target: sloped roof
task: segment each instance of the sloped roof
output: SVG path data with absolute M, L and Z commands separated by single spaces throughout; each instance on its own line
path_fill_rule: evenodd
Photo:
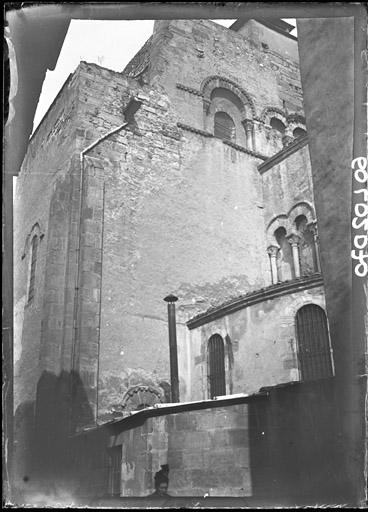
M 296 27 L 286 22 L 281 19 L 275 18 L 268 18 L 270 19 L 260 17 L 258 18 L 240 18 L 233 23 L 233 24 L 228 28 L 235 31 L 239 31 L 250 19 L 254 19 L 254 20 L 271 29 L 293 40 L 297 40 L 297 38 L 289 33 Z

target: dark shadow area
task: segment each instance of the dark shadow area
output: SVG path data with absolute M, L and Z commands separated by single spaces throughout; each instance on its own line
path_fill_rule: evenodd
M 346 469 L 343 464 L 345 445 L 335 377 L 307 382 L 298 382 L 262 389 L 260 393 L 247 399 L 249 440 L 243 440 L 249 445 L 252 488 L 252 496 L 243 498 L 178 496 L 121 497 L 122 445 L 111 445 L 111 440 L 123 431 L 136 429 L 152 416 L 169 413 L 161 410 L 146 410 L 122 425 L 118 421 L 94 429 L 92 411 L 89 411 L 90 428 L 76 431 L 77 425 L 71 423 L 71 411 L 87 411 L 86 399 L 80 379 L 76 376 L 64 372 L 58 377 L 45 372 L 38 384 L 37 403 L 34 416 L 33 403 L 23 404 L 17 411 L 17 427 L 27 427 L 22 439 L 23 446 L 31 448 L 22 454 L 26 458 L 24 462 L 23 489 L 31 488 L 37 481 L 37 493 L 42 494 L 46 504 L 52 505 L 64 491 L 79 506 L 99 506 L 117 508 L 143 507 L 176 508 L 224 507 L 311 506 L 349 503 L 349 490 L 346 486 Z M 30 503 L 31 492 L 23 492 L 23 499 L 17 503 Z M 72 405 L 70 396 L 79 397 Z M 212 403 L 213 408 L 220 405 Z M 69 394 L 74 388 L 74 395 Z
M 25 502 L 21 488 L 25 489 L 31 485 L 35 479 L 33 464 L 35 456 L 34 450 L 35 444 L 35 429 L 34 402 L 24 402 L 16 408 L 14 419 L 14 450 L 13 454 L 14 458 L 14 464 L 13 471 L 15 478 L 13 482 L 15 492 L 14 497 L 16 503 Z
M 50 503 L 60 494 L 60 490 L 73 494 L 76 485 L 73 479 L 73 447 L 70 441 L 70 436 L 77 428 L 82 426 L 80 421 L 85 420 L 84 426 L 95 425 L 93 413 L 88 403 L 87 397 L 82 382 L 77 374 L 63 371 L 58 377 L 49 372 L 44 372 L 38 382 L 37 388 L 36 403 L 28 402 L 20 405 L 17 409 L 15 417 L 15 426 L 16 448 L 15 459 L 17 478 L 15 495 L 17 504 L 26 504 L 32 501 L 34 495 L 50 497 Z
M 347 503 L 344 468 L 342 463 L 343 445 L 340 432 L 341 426 L 335 394 L 335 379 L 331 378 L 310 382 L 296 383 L 269 389 L 269 396 L 249 404 L 250 459 L 254 499 L 260 504 L 265 500 L 281 506 L 328 504 Z

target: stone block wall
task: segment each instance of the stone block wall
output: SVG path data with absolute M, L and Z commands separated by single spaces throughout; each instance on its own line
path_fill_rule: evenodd
M 36 420 L 36 397 L 42 394 L 43 410 L 42 417 L 46 410 L 50 421 L 43 425 L 41 437 L 45 446 L 51 446 L 50 436 L 59 419 L 63 425 L 70 420 L 65 408 L 66 401 L 64 379 L 61 375 L 63 368 L 70 372 L 71 346 L 71 337 L 66 337 L 67 327 L 71 333 L 73 326 L 73 319 L 66 306 L 73 303 L 76 264 L 75 255 L 75 241 L 70 238 L 75 229 L 78 206 L 78 187 L 75 182 L 79 164 L 74 160 L 76 123 L 78 106 L 78 73 L 74 73 L 66 82 L 43 121 L 31 138 L 26 156 L 17 180 L 14 204 L 14 320 L 15 324 L 14 357 L 15 465 L 14 482 L 19 488 L 27 486 L 23 477 L 35 480 L 34 470 L 40 467 L 41 453 L 37 454 L 35 465 L 31 461 L 36 451 L 34 431 Z M 36 261 L 34 295 L 32 300 L 28 301 L 28 289 L 30 276 L 31 240 L 35 233 L 39 241 Z M 64 412 L 58 417 L 57 407 Z
M 250 472 L 250 462 L 248 440 L 248 427 L 247 404 L 182 412 L 147 419 L 143 425 L 126 431 L 112 437 L 112 446 L 122 447 L 121 496 L 147 496 L 154 491 L 154 475 L 165 464 L 169 464 L 169 494 L 173 496 L 250 496 L 252 492 Z
M 280 161 L 276 162 L 272 167 L 262 173 L 262 181 L 264 212 L 265 225 L 266 230 L 274 220 L 279 216 L 288 216 L 293 208 L 298 205 L 303 204 L 312 215 L 316 218 L 314 203 L 314 199 L 311 168 L 308 145 L 303 145 L 303 147 L 296 147 L 294 152 L 283 158 L 280 152 Z
M 224 340 L 225 346 L 226 394 L 257 392 L 261 387 L 274 385 L 299 380 L 299 372 L 295 320 L 296 311 L 303 305 L 313 303 L 325 308 L 323 287 L 316 287 L 288 294 L 250 306 L 191 330 L 189 335 L 190 351 L 188 355 L 190 359 L 190 370 L 184 375 L 192 382 L 185 389 L 192 392 L 183 395 L 182 400 L 199 400 L 209 398 L 207 371 L 207 347 L 209 338 L 214 334 L 220 334 Z
M 167 464 L 168 437 L 169 433 L 167 425 L 167 416 L 150 418 L 140 427 L 121 433 L 114 441 L 115 446 L 122 445 L 121 496 L 145 496 L 154 491 L 154 475 L 161 469 L 161 465 Z
M 169 467 L 169 493 L 172 498 L 185 497 L 233 497 L 254 498 L 253 505 L 260 505 L 265 497 L 276 504 L 310 504 L 312 499 L 317 503 L 324 503 L 338 494 L 342 472 L 338 462 L 341 454 L 335 399 L 333 378 L 315 382 L 288 384 L 268 389 L 262 394 L 256 394 L 247 398 L 246 403 L 217 405 L 213 402 L 210 407 L 197 409 L 198 403 L 181 412 L 172 411 L 166 415 L 134 420 L 128 419 L 83 435 L 74 440 L 75 468 L 80 476 L 80 491 L 91 497 L 105 495 L 101 483 L 106 481 L 106 466 L 102 463 L 104 452 L 121 448 L 121 497 L 147 497 L 154 491 L 154 474 L 166 463 Z M 95 488 L 89 484 L 96 481 Z M 322 477 L 324 485 L 319 485 Z
M 242 403 L 187 404 L 186 409 L 179 412 L 173 410 L 162 416 L 156 416 L 157 412 L 140 414 L 84 433 L 70 440 L 70 456 L 67 474 L 63 475 L 58 466 L 53 477 L 54 486 L 59 487 L 68 475 L 70 480 L 69 491 L 77 504 L 82 497 L 89 506 L 95 503 L 105 506 L 139 506 L 144 508 L 165 505 L 190 507 L 199 501 L 191 501 L 189 497 L 202 498 L 203 507 L 209 506 L 211 497 L 240 497 L 239 505 L 258 506 L 276 505 L 281 506 L 309 505 L 313 503 L 331 503 L 343 492 L 341 458 L 341 434 L 339 430 L 333 378 L 314 382 L 289 384 L 267 389 L 263 393 L 250 396 Z M 154 475 L 164 464 L 169 466 L 169 498 L 151 501 L 142 500 L 154 491 Z M 121 452 L 121 470 L 116 465 L 112 474 L 108 456 Z M 116 487 L 110 486 L 114 474 Z M 107 498 L 115 494 L 116 501 Z M 118 500 L 119 495 L 130 500 Z
M 34 400 L 37 381 L 40 375 L 39 361 L 42 337 L 46 328 L 59 330 L 60 326 L 52 315 L 64 304 L 64 277 L 68 239 L 68 230 L 66 217 L 70 216 L 71 184 L 73 169 L 72 153 L 75 147 L 75 125 L 78 97 L 78 74 L 74 74 L 67 82 L 40 126 L 32 137 L 20 174 L 17 180 L 14 204 L 14 305 L 15 327 L 14 353 L 15 375 L 15 410 L 21 401 Z M 35 278 L 35 295 L 32 302 L 28 302 L 27 294 L 30 262 L 30 235 L 37 224 L 40 237 Z
M 23 366 L 36 382 L 34 369 L 40 360 L 40 370 L 54 373 L 75 369 L 82 398 L 76 400 L 80 424 L 107 413 L 118 404 L 130 385 L 167 386 L 169 379 L 169 361 L 165 297 L 169 293 L 177 294 L 183 307 L 194 305 L 200 310 L 265 286 L 271 281 L 264 225 L 263 180 L 257 169 L 263 155 L 227 144 L 203 130 L 203 96 L 196 94 L 207 76 L 225 76 L 244 90 L 257 132 L 265 108 L 270 105 L 282 105 L 281 92 L 288 86 L 278 83 L 279 75 L 257 46 L 241 35 L 208 21 L 158 21 L 149 46 L 150 62 L 146 78 L 137 80 L 92 64 L 82 63 L 50 110 L 30 145 L 20 180 L 17 205 L 30 193 L 16 220 L 21 226 L 24 219 L 41 222 L 45 236 L 40 251 L 39 282 L 37 286 L 43 298 L 37 313 L 24 308 L 25 266 L 17 268 L 16 315 L 21 319 L 24 313 L 24 337 L 32 337 L 31 343 L 21 342 L 34 364 Z M 142 103 L 132 122 L 125 127 L 124 109 L 133 95 Z M 43 190 L 38 174 L 41 169 L 52 175 Z M 21 228 L 16 237 L 16 254 L 25 235 Z M 43 193 L 38 208 L 30 214 L 30 206 Z M 280 57 L 285 66 L 296 72 L 295 64 Z M 188 374 L 189 364 L 181 357 L 181 370 Z M 99 142 L 81 158 L 81 152 L 101 138 Z M 295 104 L 301 105 L 300 92 L 294 90 Z M 189 89 L 177 88 L 178 83 L 189 84 Z M 186 385 L 186 377 L 180 374 L 182 386 Z
M 152 84 L 158 83 L 164 87 L 172 101 L 174 101 L 182 122 L 198 129 L 206 129 L 213 133 L 213 128 L 206 128 L 206 117 L 203 99 L 203 89 L 205 81 L 210 77 L 222 77 L 240 87 L 247 95 L 251 107 L 248 117 L 253 120 L 256 150 L 269 157 L 282 147 L 281 136 L 270 133 L 269 121 L 263 117 L 266 109 L 272 108 L 281 115 L 284 123 L 288 125 L 286 119 L 289 114 L 295 113 L 303 114 L 302 95 L 297 58 L 297 42 L 289 39 L 284 43 L 285 37 L 262 26 L 266 32 L 272 32 L 269 37 L 277 39 L 279 48 L 263 48 L 259 41 L 259 22 L 256 30 L 247 31 L 245 35 L 221 26 L 208 20 L 167 20 L 156 22 L 152 39 L 151 62 L 144 78 Z
M 265 25 L 257 20 L 251 19 L 239 26 L 236 31 L 245 38 L 253 41 L 257 45 L 260 50 L 273 52 L 280 57 L 281 56 L 296 63 L 297 63 L 299 59 L 297 41 L 294 39 L 281 34 L 270 27 Z
M 261 180 L 256 167 L 260 159 L 230 147 L 219 140 L 181 129 L 176 125 L 180 119 L 176 106 L 161 87 L 140 86 L 132 80 L 94 65 L 82 64 L 80 71 L 80 120 L 77 147 L 82 148 L 124 121 L 121 111 L 133 94 L 143 103 L 135 116 L 135 123 L 103 141 L 86 156 L 86 160 L 103 178 L 100 188 L 103 199 L 103 211 L 99 217 L 100 227 L 98 238 L 103 236 L 100 343 L 100 365 L 101 413 L 107 413 L 110 406 L 118 404 L 135 372 L 136 384 L 156 385 L 169 380 L 166 305 L 162 299 L 169 293 L 175 293 L 183 303 L 190 303 L 199 296 L 209 304 L 220 302 L 231 296 L 262 286 L 268 278 L 268 256 L 258 257 L 258 248 L 264 246 L 263 213 L 259 203 Z M 91 253 L 86 264 L 93 270 L 101 262 L 99 254 Z M 110 403 L 106 387 L 113 377 L 121 381 L 111 392 Z M 96 108 L 95 99 L 103 89 L 104 95 Z M 95 232 L 91 238 L 97 240 Z
M 248 430 L 247 404 L 179 413 L 168 416 L 168 426 L 169 430 L 167 463 L 170 469 L 170 493 L 174 496 L 247 496 L 252 495 Z

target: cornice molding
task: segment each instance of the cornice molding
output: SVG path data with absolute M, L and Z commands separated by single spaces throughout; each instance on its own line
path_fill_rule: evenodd
M 223 139 L 223 143 L 237 150 L 263 160 L 267 160 L 268 157 L 265 156 L 251 150 L 238 145 L 237 144 L 230 141 L 224 140 Z
M 281 283 L 275 284 L 240 297 L 222 305 L 211 309 L 194 317 L 187 322 L 187 327 L 191 330 L 200 326 L 204 325 L 217 319 L 258 303 L 270 300 L 315 287 L 323 286 L 323 279 L 321 275 L 316 273 L 311 276 L 304 277 Z
M 230 141 L 222 140 L 223 143 L 237 150 L 250 155 L 254 157 L 266 161 L 267 157 L 258 153 L 238 145 Z M 177 124 L 178 128 L 195 133 L 202 136 L 210 138 L 214 138 L 213 134 L 209 132 L 178 122 Z
M 209 132 L 190 126 L 183 123 L 178 122 L 177 124 L 178 128 L 192 132 L 206 137 L 214 137 L 214 135 Z
M 191 87 L 185 85 L 180 83 L 176 83 L 176 87 L 181 90 L 183 90 L 197 96 L 202 97 L 203 97 L 203 95 L 201 91 Z

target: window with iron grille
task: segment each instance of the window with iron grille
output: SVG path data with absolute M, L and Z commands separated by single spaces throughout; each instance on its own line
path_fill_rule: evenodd
M 225 112 L 217 112 L 214 117 L 214 136 L 221 139 L 235 142 L 235 125 L 231 117 Z
M 332 363 L 326 314 L 322 308 L 313 304 L 309 304 L 299 309 L 296 315 L 296 327 L 298 343 L 299 361 L 301 373 L 301 379 L 305 381 L 329 377 L 333 375 Z
M 28 300 L 29 302 L 33 299 L 35 291 L 35 282 L 36 268 L 37 260 L 38 242 L 38 238 L 36 234 L 32 239 L 31 248 L 31 259 L 29 279 Z
M 209 390 L 210 398 L 217 396 L 226 395 L 225 372 L 225 356 L 224 343 L 222 337 L 216 333 L 209 339 L 208 346 L 208 370 Z

